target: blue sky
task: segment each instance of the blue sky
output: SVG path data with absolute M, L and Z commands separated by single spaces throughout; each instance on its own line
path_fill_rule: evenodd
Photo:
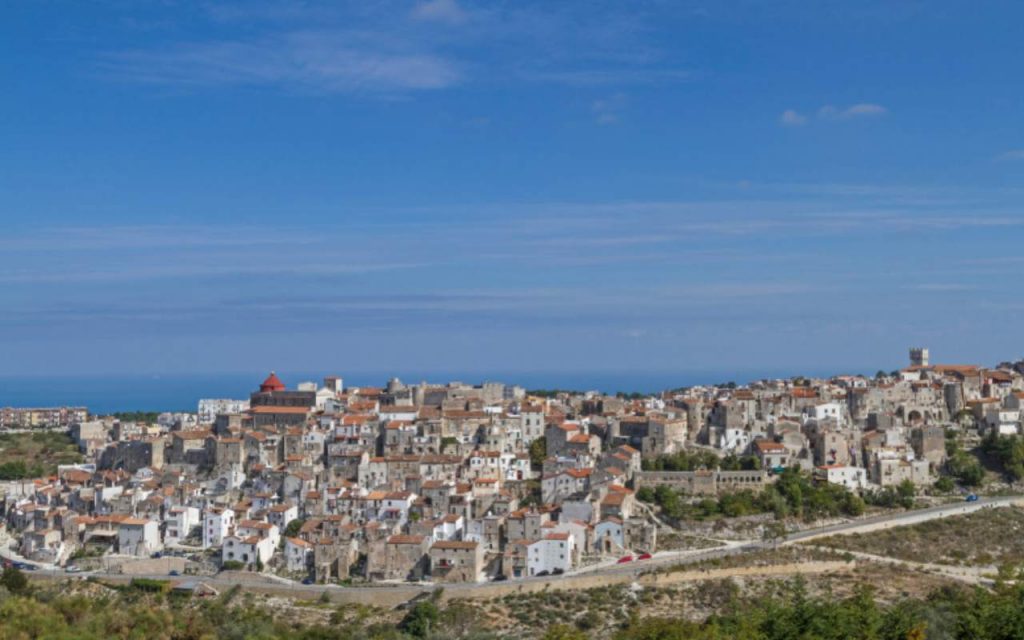
M 534 372 L 573 372 L 872 371 L 902 365 L 910 344 L 930 345 L 935 360 L 991 363 L 1024 355 L 1018 332 L 1024 309 L 1017 283 L 1024 272 L 1024 92 L 1020 2 L 489 2 L 435 1 L 342 3 L 8 2 L 0 10 L 0 219 L 0 297 L 0 374 L 167 373 L 280 370 Z

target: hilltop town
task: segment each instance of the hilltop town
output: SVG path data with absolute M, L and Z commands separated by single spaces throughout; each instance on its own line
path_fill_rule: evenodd
M 653 395 L 531 391 L 501 383 L 406 384 L 393 378 L 383 388 L 347 386 L 339 376 L 289 387 L 273 372 L 245 399 L 201 399 L 195 413 L 158 414 L 153 420 L 87 416 L 86 409 L 3 409 L 0 431 L 24 435 L 65 431 L 82 455 L 82 462 L 61 465 L 39 477 L 16 477 L 3 482 L 3 555 L 9 564 L 72 574 L 82 572 L 211 576 L 226 570 L 265 575 L 300 585 L 409 582 L 444 584 L 549 578 L 653 561 L 681 548 L 679 539 L 708 515 L 723 521 L 755 515 L 750 524 L 768 540 L 773 519 L 792 532 L 819 518 L 858 518 L 866 512 L 973 498 L 985 474 L 969 451 L 1021 433 L 1024 396 L 1024 361 L 991 366 L 931 364 L 927 349 L 911 349 L 911 364 L 896 372 L 691 387 Z

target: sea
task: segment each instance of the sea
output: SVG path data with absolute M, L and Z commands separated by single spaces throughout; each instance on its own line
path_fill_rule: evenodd
M 122 411 L 195 411 L 200 398 L 223 398 L 246 399 L 269 373 L 265 371 L 212 374 L 164 374 L 106 375 L 0 376 L 0 407 L 86 406 L 92 414 L 101 415 Z M 346 386 L 384 386 L 393 375 L 410 384 L 424 381 L 440 384 L 456 381 L 475 384 L 490 381 L 519 385 L 529 389 L 554 389 L 582 391 L 655 393 L 666 389 L 733 381 L 741 384 L 765 378 L 785 378 L 797 375 L 826 375 L 821 372 L 752 371 L 744 372 L 709 371 L 613 372 L 398 372 L 394 373 L 366 372 L 347 375 L 343 372 L 300 372 L 278 371 L 278 375 L 290 389 L 303 380 L 321 383 L 325 375 L 341 375 Z

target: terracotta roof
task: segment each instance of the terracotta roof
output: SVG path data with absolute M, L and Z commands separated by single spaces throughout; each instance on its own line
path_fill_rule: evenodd
M 260 391 L 263 392 L 284 391 L 286 388 L 283 382 L 277 377 L 275 372 L 271 372 L 269 376 L 260 384 Z
M 399 544 L 403 545 L 408 544 L 416 545 L 422 543 L 425 537 L 426 536 L 414 535 L 393 535 L 387 539 L 387 544 Z
M 753 443 L 755 448 L 762 452 L 780 451 L 784 451 L 785 447 L 783 444 L 765 440 L 758 440 Z
M 472 549 L 476 549 L 479 543 L 475 541 L 458 541 L 452 540 L 450 541 L 439 541 L 435 542 L 432 548 L 436 549 L 451 550 Z
M 305 407 L 285 406 L 262 405 L 253 407 L 248 410 L 248 413 L 253 414 L 267 415 L 268 414 L 289 414 L 293 415 L 300 414 L 305 414 L 311 412 L 310 408 Z

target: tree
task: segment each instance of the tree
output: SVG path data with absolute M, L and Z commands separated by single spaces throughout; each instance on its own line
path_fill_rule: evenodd
M 941 476 L 934 484 L 935 489 L 943 493 L 948 493 L 954 490 L 955 484 L 953 480 L 948 476 Z
M 769 542 L 776 546 L 779 539 L 785 538 L 786 534 L 786 526 L 781 522 L 770 522 L 764 525 L 762 537 L 764 541 Z
M 862 497 L 848 492 L 846 501 L 844 505 L 844 511 L 848 516 L 857 517 L 863 515 L 866 509 L 866 504 Z
M 448 447 L 457 447 L 458 443 L 458 439 L 452 436 L 447 436 L 442 438 L 439 447 L 439 453 L 444 453 Z
M 426 638 L 430 633 L 432 627 L 436 625 L 440 614 L 438 608 L 434 602 L 428 600 L 417 603 L 402 620 L 399 625 L 400 629 L 416 638 Z
M 976 486 L 982 484 L 984 477 L 984 471 L 976 458 L 962 450 L 953 440 L 953 446 L 946 464 L 947 470 L 963 484 L 969 486 Z M 991 453 L 991 442 L 983 443 L 983 448 Z M 947 453 L 949 450 L 950 440 L 947 440 Z
M 913 482 L 908 479 L 904 479 L 897 487 L 897 493 L 900 503 L 904 508 L 909 509 L 913 507 L 914 499 L 916 495 L 916 488 Z
M 539 469 L 543 466 L 543 462 L 547 455 L 546 438 L 542 436 L 531 442 L 529 448 L 529 452 L 531 463 L 534 469 Z
M 302 527 L 305 523 L 305 520 L 301 519 L 295 519 L 288 523 L 284 531 L 283 536 L 286 537 L 296 537 Z
M 10 593 L 19 594 L 27 590 L 28 586 L 28 580 L 20 570 L 14 567 L 6 567 L 0 575 L 0 586 L 5 587 Z
M 559 623 L 549 627 L 543 637 L 543 640 L 587 640 L 588 636 L 581 630 L 568 625 Z

